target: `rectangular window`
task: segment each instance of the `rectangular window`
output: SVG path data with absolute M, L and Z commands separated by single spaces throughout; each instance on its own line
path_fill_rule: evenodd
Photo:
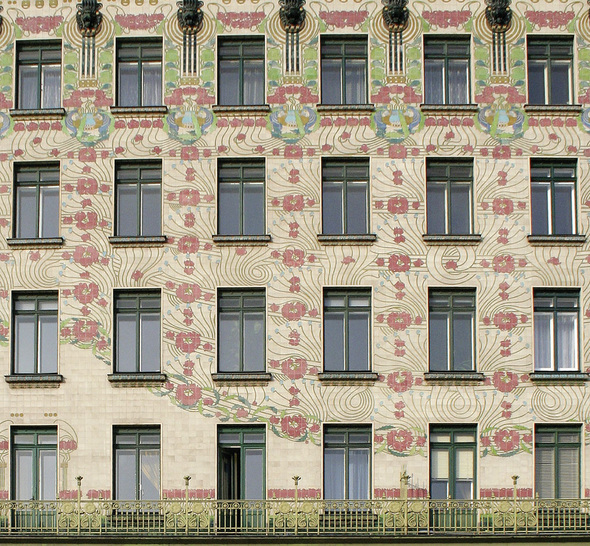
M 344 105 L 367 104 L 367 58 L 368 46 L 366 37 L 322 37 L 321 44 L 321 71 L 322 103 L 329 105 Z
M 580 464 L 581 438 L 579 426 L 565 426 L 535 425 L 535 485 L 536 493 L 540 498 L 553 499 L 578 499 L 580 494 Z
M 473 233 L 473 160 L 427 160 L 426 172 L 427 212 L 427 229 L 429 235 L 465 235 Z
M 461 500 L 473 499 L 476 489 L 476 464 L 477 432 L 475 426 L 459 426 L 433 425 L 430 429 L 430 499 L 445 499 L 449 498 Z
M 329 235 L 338 234 L 368 234 L 369 172 L 369 159 L 325 159 L 322 163 L 322 210 L 323 234 Z
M 324 430 L 324 500 L 362 500 L 370 498 L 371 482 L 370 470 L 371 466 L 371 448 L 372 434 L 370 426 L 353 426 L 325 425 Z
M 118 40 L 117 45 L 117 105 L 121 107 L 139 107 L 158 106 L 162 105 L 162 45 L 160 40 Z
M 531 216 L 532 220 L 531 231 L 532 235 L 572 235 L 577 233 L 576 220 L 576 177 L 577 165 L 575 160 L 531 160 L 530 170 L 531 186 Z
M 573 37 L 532 37 L 528 36 L 528 81 L 529 103 L 535 105 L 560 105 L 573 104 Z
M 265 289 L 251 290 L 219 290 L 218 297 L 218 369 L 219 373 L 265 372 L 266 368 L 265 363 Z
M 14 174 L 15 185 L 14 236 L 18 238 L 47 238 L 58 237 L 59 233 L 60 214 L 59 191 L 59 163 L 50 163 L 42 165 L 16 164 Z
M 115 352 L 116 356 L 115 367 L 115 373 L 137 373 L 160 372 L 160 341 L 161 337 L 160 326 L 160 293 L 142 292 L 115 292 Z
M 118 500 L 140 500 L 148 501 L 160 499 L 160 427 L 114 427 L 114 459 L 113 463 L 114 497 Z
M 264 104 L 265 98 L 265 49 L 264 38 L 219 38 L 218 48 L 218 89 L 220 105 L 236 105 L 247 106 Z
M 58 297 L 56 293 L 14 293 L 13 298 L 13 374 L 57 374 L 58 348 Z
M 56 499 L 57 493 L 57 427 L 30 428 L 12 427 L 11 432 L 11 449 L 12 487 L 11 495 L 13 499 L 22 501 L 35 500 L 39 501 Z
M 438 290 L 432 289 L 429 293 L 429 356 L 431 372 L 465 372 L 474 371 L 475 308 L 476 290 Z
M 370 370 L 370 327 L 371 305 L 371 289 L 333 289 L 324 289 L 324 372 L 365 372 Z
M 424 40 L 424 66 L 425 76 L 424 95 L 426 104 L 468 104 L 470 100 L 470 38 L 446 38 L 426 36 Z
M 18 42 L 16 49 L 17 59 L 16 63 L 17 77 L 17 109 L 48 109 L 61 107 L 61 42 Z
M 253 161 L 231 160 L 219 160 L 218 167 L 219 200 L 218 223 L 219 235 L 263 235 L 265 230 L 265 163 L 263 159 Z
M 578 355 L 579 347 L 579 290 L 548 290 L 534 289 L 534 332 L 535 372 L 574 372 L 579 370 L 579 359 Z
M 265 498 L 265 430 L 263 426 L 243 427 L 219 426 L 218 431 L 218 490 L 220 499 L 260 500 Z
M 115 165 L 116 200 L 116 235 L 124 237 L 158 236 L 162 233 L 161 210 L 162 164 L 158 161 L 145 161 L 139 162 L 117 161 Z

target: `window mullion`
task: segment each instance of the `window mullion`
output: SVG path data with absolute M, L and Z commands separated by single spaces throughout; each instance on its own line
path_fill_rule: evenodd
M 239 371 L 244 373 L 245 369 L 245 336 L 246 334 L 245 329 L 246 323 L 245 318 L 245 314 L 243 297 L 240 297 L 240 308 L 239 313 L 240 329 L 240 333 L 239 364 Z
M 343 224 L 343 233 L 346 234 L 348 233 L 348 221 L 347 206 L 348 198 L 347 194 L 348 186 L 348 181 L 347 172 L 345 168 L 342 183 L 342 210 L 343 216 L 342 220 Z
M 139 305 L 139 301 L 137 301 L 137 307 L 135 313 L 136 321 L 135 319 L 136 333 L 136 341 L 135 364 L 135 368 L 136 372 L 141 372 L 141 315 Z

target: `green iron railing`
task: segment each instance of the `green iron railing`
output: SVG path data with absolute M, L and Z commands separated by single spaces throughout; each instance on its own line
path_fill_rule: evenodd
M 312 537 L 343 535 L 380 537 L 471 535 L 492 536 L 509 535 L 590 534 L 590 499 L 553 500 L 517 498 L 515 493 L 513 499 L 440 500 L 407 498 L 407 489 L 402 488 L 402 499 L 340 500 L 300 499 L 286 500 L 239 500 L 189 499 L 187 479 L 185 499 L 148 501 L 82 500 L 80 486 L 76 500 L 32 501 L 0 500 L 0 536 L 55 536 L 60 537 L 91 536 L 232 536 Z

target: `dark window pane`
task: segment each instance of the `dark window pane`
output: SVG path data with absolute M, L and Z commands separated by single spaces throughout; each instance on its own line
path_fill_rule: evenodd
M 324 365 L 326 371 L 344 371 L 345 367 L 345 363 L 344 344 L 345 340 L 344 333 L 344 315 L 339 313 L 330 313 L 325 315 L 324 322 Z
M 19 108 L 26 109 L 35 109 L 40 107 L 40 84 L 37 66 L 33 67 L 19 66 Z
M 17 190 L 17 227 L 16 236 L 23 238 L 34 238 L 38 236 L 37 201 L 37 191 L 35 187 L 19 187 Z
M 257 183 L 249 182 L 243 184 L 244 200 L 243 212 L 244 216 L 243 223 L 244 227 L 243 232 L 244 235 L 259 235 L 264 234 L 264 183 Z
M 354 60 L 348 59 L 345 65 L 346 89 L 345 104 L 362 104 L 366 103 L 366 71 L 367 69 L 365 60 Z
M 468 97 L 468 92 L 469 86 L 468 75 L 469 61 L 466 59 L 462 59 L 458 60 L 448 60 L 448 97 L 447 104 L 466 104 L 469 102 Z
M 429 349 L 430 371 L 446 371 L 449 369 L 448 356 L 448 319 L 446 314 L 440 313 L 432 313 L 431 311 L 429 321 Z
M 344 449 L 324 448 L 324 499 L 345 499 L 345 453 Z
M 14 349 L 14 369 L 16 374 L 31 373 L 36 373 L 36 358 L 35 349 L 36 327 L 36 318 L 32 316 L 15 316 Z
M 570 83 L 571 79 L 571 61 L 553 61 L 551 64 L 551 80 L 550 82 L 551 90 L 550 94 L 551 98 L 551 104 L 562 105 L 571 103 Z
M 160 372 L 160 319 L 159 315 L 153 314 L 147 314 L 145 313 L 141 315 L 141 327 L 140 334 L 141 338 L 140 345 L 140 354 L 139 371 L 144 372 Z
M 532 234 L 537 235 L 546 235 L 550 233 L 550 226 L 549 222 L 551 217 L 550 204 L 549 198 L 550 194 L 550 184 L 533 183 L 531 187 L 531 202 Z
M 342 184 L 334 183 L 328 183 L 324 182 L 323 187 L 322 205 L 323 223 L 323 233 L 328 234 L 340 234 L 344 233 L 343 228 L 343 188 Z
M 353 234 L 360 234 L 367 233 L 367 187 L 365 183 L 349 183 L 347 187 L 347 220 L 346 233 Z
M 59 108 L 61 105 L 61 65 L 46 65 L 42 67 L 42 80 L 41 85 L 42 99 L 43 97 L 41 108 Z
M 250 313 L 244 314 L 244 330 L 243 334 L 244 344 L 244 352 L 243 356 L 244 362 L 243 367 L 243 371 L 264 371 L 265 367 L 265 351 L 264 313 Z
M 428 59 L 425 62 L 425 104 L 442 104 L 445 102 L 444 87 L 444 61 L 440 60 Z
M 369 313 L 349 313 L 348 336 L 348 367 L 349 371 L 369 371 Z
M 450 233 L 455 234 L 469 234 L 471 231 L 471 216 L 470 212 L 471 206 L 471 195 L 470 186 L 463 184 L 451 184 L 451 212 Z
M 322 97 L 322 102 L 325 104 L 342 104 L 342 65 L 340 60 L 333 60 L 323 59 L 321 67 Z
M 118 224 L 117 231 L 117 235 L 122 236 L 137 236 L 141 234 L 138 231 L 138 198 L 137 194 L 138 190 L 137 185 L 117 185 L 117 206 L 118 204 L 117 219 Z
M 51 186 L 48 186 L 40 188 L 40 197 L 41 201 L 40 206 L 40 217 L 39 221 L 40 225 L 40 237 L 57 237 L 59 232 L 59 213 L 60 209 L 59 202 L 59 188 Z
M 427 230 L 429 234 L 445 234 L 447 229 L 446 226 L 446 184 L 431 184 L 433 183 L 427 185 L 427 221 L 428 223 Z
M 473 328 L 473 315 L 464 313 L 455 313 L 453 320 L 453 370 L 458 371 L 469 371 L 473 370 L 473 350 L 472 346 Z
M 259 105 L 264 103 L 264 85 L 265 81 L 264 72 L 264 60 L 250 60 L 244 62 L 243 89 L 243 105 Z
M 236 235 L 241 234 L 240 216 L 242 212 L 240 202 L 240 185 L 232 183 L 221 183 L 219 189 L 219 233 L 226 235 Z
M 118 92 L 118 102 L 119 106 L 140 106 L 139 89 L 139 68 L 137 63 L 122 63 L 120 62 L 118 66 L 119 81 L 118 82 L 119 87 Z
M 533 61 L 529 60 L 528 65 L 528 78 L 529 102 L 530 104 L 539 105 L 546 104 L 545 89 L 546 65 L 546 61 Z
M 240 341 L 241 337 L 239 313 L 231 313 L 223 312 L 219 317 L 218 349 L 219 361 L 218 367 L 220 372 L 240 372 Z
M 571 184 L 555 184 L 554 194 L 555 200 L 554 206 L 555 210 L 554 224 L 554 233 L 560 235 L 570 235 L 575 233 L 574 221 L 575 199 L 574 186 Z
M 162 231 L 161 224 L 161 190 L 159 184 L 143 184 L 141 188 L 142 196 L 142 208 L 141 212 L 142 224 L 142 228 L 141 235 L 150 236 L 160 235 Z
M 39 373 L 48 374 L 57 373 L 58 337 L 58 329 L 57 316 L 41 316 L 39 319 Z
M 116 318 L 117 332 L 116 344 L 117 350 L 116 360 L 117 366 L 117 372 L 134 372 L 139 371 L 137 368 L 138 359 L 137 350 L 137 323 L 135 315 L 123 315 L 119 314 Z
M 154 62 L 152 63 L 143 63 L 142 68 L 142 76 L 143 80 L 142 89 L 142 106 L 157 106 L 162 104 L 161 94 L 162 92 L 162 71 L 160 62 Z

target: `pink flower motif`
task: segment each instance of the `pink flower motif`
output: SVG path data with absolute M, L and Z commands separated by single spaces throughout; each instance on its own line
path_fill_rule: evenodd
M 249 414 L 247 409 L 243 408 L 240 408 L 236 410 L 236 414 L 235 414 L 237 418 L 247 418 Z
M 518 375 L 512 372 L 496 371 L 493 376 L 493 384 L 496 389 L 501 392 L 506 393 L 510 392 L 519 385 Z
M 61 25 L 63 18 L 62 16 L 47 16 L 43 17 L 39 16 L 37 17 L 17 17 L 16 20 L 17 25 L 24 31 L 36 34 L 43 32 L 51 32 Z
M 492 203 L 492 208 L 494 213 L 500 215 L 508 215 L 512 213 L 514 209 L 513 200 L 506 198 L 495 198 Z
M 74 217 L 76 221 L 76 227 L 81 230 L 88 231 L 96 228 L 98 224 L 98 216 L 96 212 L 88 211 L 90 212 L 77 211 Z
M 78 302 L 85 305 L 91 303 L 94 299 L 98 297 L 99 291 L 98 286 L 94 283 L 80 283 L 74 287 L 73 293 Z
M 179 252 L 186 253 L 194 253 L 198 252 L 199 248 L 199 240 L 195 237 L 186 235 L 180 238 L 177 245 Z
M 184 353 L 190 353 L 195 351 L 199 346 L 201 341 L 199 333 L 194 332 L 180 332 L 176 334 L 175 343 L 176 347 Z
M 83 162 L 95 162 L 97 157 L 96 152 L 93 148 L 83 148 L 79 151 L 78 155 L 78 159 Z
M 186 161 L 187 160 L 198 160 L 199 158 L 199 152 L 196 146 L 190 146 L 188 147 L 182 147 L 181 150 L 181 159 Z
M 514 450 L 518 448 L 520 443 L 520 435 L 518 431 L 514 430 L 508 430 L 504 429 L 502 430 L 498 430 L 494 436 L 494 442 L 496 446 L 500 451 L 505 452 L 509 452 Z
M 226 26 L 241 29 L 250 29 L 259 25 L 265 17 L 264 11 L 248 12 L 224 12 L 220 11 L 217 15 L 220 22 Z
M 336 11 L 320 11 L 319 16 L 327 25 L 338 28 L 355 27 L 363 23 L 366 19 L 368 15 L 368 11 L 364 10 L 354 11 Z
M 182 301 L 186 303 L 193 303 L 201 297 L 201 290 L 198 284 L 191 283 L 181 283 L 178 287 L 176 291 L 176 295 Z
M 91 178 L 85 179 L 78 179 L 77 184 L 77 192 L 81 195 L 93 195 L 97 193 L 98 189 L 98 183 L 95 179 Z
M 414 381 L 412 373 L 409 371 L 397 371 L 388 375 L 387 379 L 387 383 L 390 388 L 399 393 L 408 391 L 412 386 Z
M 515 268 L 515 261 L 513 257 L 509 255 L 502 255 L 494 257 L 492 264 L 494 271 L 498 273 L 512 273 Z
M 296 293 L 300 291 L 300 278 L 295 276 L 289 280 L 290 285 L 289 290 L 289 291 L 293 293 Z
M 202 392 L 201 388 L 193 384 L 187 385 L 180 384 L 182 385 L 178 385 L 176 393 L 176 398 L 180 404 L 187 406 L 191 406 L 195 404 L 200 400 L 202 396 Z
M 395 451 L 398 452 L 403 452 L 409 449 L 413 441 L 413 436 L 411 432 L 406 430 L 400 429 L 395 429 L 388 432 L 387 437 L 387 445 Z
M 409 270 L 411 266 L 411 261 L 409 256 L 401 254 L 392 254 L 389 259 L 389 270 L 395 272 L 405 272 Z
M 305 261 L 305 254 L 303 250 L 299 249 L 286 249 L 283 255 L 283 264 L 289 267 L 300 267 L 304 265 Z
M 300 358 L 293 359 L 289 358 L 282 362 L 281 367 L 282 372 L 291 380 L 295 380 L 303 378 L 307 371 L 307 360 Z
M 510 159 L 511 157 L 511 150 L 509 146 L 497 146 L 493 149 L 492 153 L 492 157 L 495 159 Z
M 303 195 L 297 194 L 299 195 L 288 195 L 283 198 L 283 208 L 286 212 L 303 211 L 305 203 Z
M 304 435 L 307 429 L 307 423 L 306 418 L 299 414 L 294 415 L 288 415 L 284 417 L 281 421 L 281 428 L 282 432 L 292 438 L 298 438 Z
M 421 13 L 425 20 L 432 25 L 438 26 L 440 28 L 458 27 L 465 24 L 470 19 L 472 14 L 471 11 L 465 10 L 458 11 L 444 10 L 436 10 L 426 11 L 426 10 Z
M 164 15 L 160 13 L 148 15 L 146 14 L 134 15 L 130 14 L 124 15 L 115 15 L 116 22 L 123 28 L 131 30 L 147 30 L 156 27 L 164 19 Z
M 77 320 L 72 329 L 73 336 L 80 342 L 87 343 L 91 341 L 98 333 L 98 325 L 96 321 L 90 320 Z
M 457 262 L 454 260 L 448 260 L 444 265 L 445 268 L 449 270 L 456 270 L 458 266 Z
M 200 200 L 200 194 L 198 190 L 194 189 L 184 189 L 179 192 L 179 204 L 182 206 L 195 206 L 199 204 Z
M 394 144 L 390 146 L 389 151 L 389 158 L 392 159 L 403 159 L 407 157 L 407 151 L 406 147 L 400 144 Z
M 488 447 L 491 445 L 491 440 L 489 436 L 482 436 L 480 439 L 481 446 Z
M 78 263 L 84 267 L 87 267 L 93 264 L 98 262 L 99 256 L 98 250 L 91 246 L 84 246 L 80 245 L 75 248 L 73 255 L 74 262 Z
M 410 314 L 405 311 L 400 312 L 394 312 L 390 313 L 387 317 L 387 323 L 389 327 L 397 331 L 406 330 L 412 323 L 412 319 Z
M 387 205 L 388 211 L 392 214 L 405 214 L 408 210 L 408 200 L 404 197 L 398 196 L 389 199 Z
M 307 311 L 305 304 L 298 302 L 289 302 L 284 304 L 281 310 L 282 315 L 286 320 L 291 321 L 297 321 L 301 319 Z
M 518 323 L 518 317 L 513 313 L 504 313 L 500 312 L 495 314 L 493 320 L 494 324 L 499 330 L 504 331 L 509 331 L 516 327 Z

